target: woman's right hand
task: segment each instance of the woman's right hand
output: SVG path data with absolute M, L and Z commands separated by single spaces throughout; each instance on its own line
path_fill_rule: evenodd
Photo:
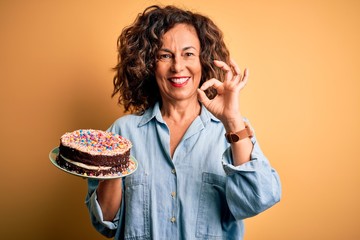
M 235 124 L 241 123 L 243 128 L 242 117 L 239 104 L 239 98 L 240 92 L 245 86 L 248 80 L 248 71 L 246 68 L 243 73 L 242 73 L 239 67 L 235 61 L 231 60 L 229 65 L 222 61 L 214 60 L 214 64 L 225 72 L 226 78 L 223 83 L 217 79 L 210 79 L 204 82 L 198 90 L 198 98 L 209 111 L 223 123 L 227 131 L 239 131 L 238 126 L 232 126 Z M 217 90 L 217 94 L 214 99 L 209 99 L 206 95 L 204 91 L 211 87 Z

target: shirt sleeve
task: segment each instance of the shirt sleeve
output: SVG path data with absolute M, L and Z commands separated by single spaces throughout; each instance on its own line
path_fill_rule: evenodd
M 273 169 L 257 143 L 255 134 L 251 139 L 253 146 L 251 154 L 251 160 L 238 166 L 234 166 L 230 147 L 223 153 L 223 166 L 224 170 L 227 175 L 226 190 L 226 198 L 231 212 L 236 219 L 243 219 L 254 216 L 264 211 L 280 201 L 281 195 L 281 185 L 279 176 L 275 169 Z
M 112 221 L 104 221 L 101 208 L 97 200 L 96 189 L 98 185 L 98 180 L 92 179 L 88 179 L 88 193 L 86 197 L 85 203 L 88 209 L 90 217 L 92 224 L 98 232 L 105 236 L 109 238 L 115 236 L 115 234 L 118 230 L 118 226 L 121 226 L 121 224 L 123 217 L 124 208 L 122 203 L 115 217 Z M 125 200 L 122 198 L 122 202 Z

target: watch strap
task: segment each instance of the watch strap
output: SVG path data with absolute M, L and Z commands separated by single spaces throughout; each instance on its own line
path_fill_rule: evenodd
M 231 132 L 225 133 L 225 137 L 229 143 L 232 143 L 237 142 L 245 138 L 251 138 L 253 136 L 253 132 L 252 131 L 246 122 L 244 122 L 245 124 L 245 128 L 237 132 Z

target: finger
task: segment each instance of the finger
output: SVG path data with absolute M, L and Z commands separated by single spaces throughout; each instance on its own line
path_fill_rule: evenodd
M 241 79 L 241 71 L 237 63 L 232 59 L 230 59 L 230 64 L 233 69 L 234 73 L 234 80 L 237 80 Z
M 224 62 L 219 60 L 214 60 L 214 64 L 218 67 L 225 71 L 226 73 L 226 80 L 232 80 L 234 74 L 233 73 L 231 67 Z
M 248 80 L 249 72 L 249 71 L 246 67 L 244 70 L 244 74 L 242 78 L 242 81 L 247 81 Z
M 245 67 L 244 73 L 242 77 L 240 83 L 239 81 L 239 85 L 241 86 L 242 89 L 247 83 L 249 78 L 249 70 L 246 68 Z
M 197 93 L 199 102 L 201 102 L 206 108 L 210 103 L 211 101 L 207 96 L 203 90 L 199 89 L 197 89 Z
M 218 80 L 214 78 L 211 79 L 206 81 L 205 81 L 200 88 L 203 91 L 207 90 L 208 88 L 212 87 L 219 93 L 220 90 L 220 93 L 223 87 L 223 83 Z
M 232 67 L 233 67 L 235 75 L 234 79 L 237 85 L 240 85 L 240 89 L 241 89 L 246 85 L 248 78 L 248 70 L 246 67 L 243 74 L 241 74 L 241 71 L 239 67 L 236 62 L 232 59 L 230 61 Z

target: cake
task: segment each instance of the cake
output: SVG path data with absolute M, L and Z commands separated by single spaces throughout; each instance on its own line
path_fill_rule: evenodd
M 114 133 L 91 129 L 82 129 L 71 132 L 68 132 L 62 135 L 60 139 L 59 153 L 56 160 L 58 165 L 66 170 L 87 176 L 103 176 L 115 174 L 120 175 L 129 167 L 130 157 L 130 151 L 132 144 L 129 140 L 119 135 Z

